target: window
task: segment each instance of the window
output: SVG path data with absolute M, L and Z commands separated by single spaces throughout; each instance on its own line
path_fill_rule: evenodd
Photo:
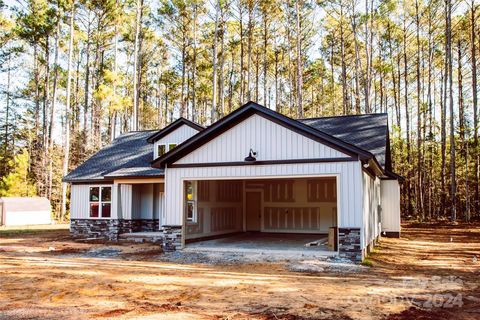
M 197 221 L 196 198 L 196 196 L 195 192 L 196 186 L 194 181 L 186 181 L 185 184 L 186 207 L 186 218 L 187 222 L 191 222 L 196 223 Z
M 90 205 L 90 218 L 107 218 L 111 217 L 111 187 L 90 187 L 90 193 L 89 197 Z
M 161 144 L 157 145 L 157 157 L 159 157 L 171 150 L 175 148 L 178 145 L 175 143 L 170 143 L 168 144 Z
M 161 144 L 157 146 L 159 147 L 158 148 L 157 152 L 158 152 L 157 156 L 159 157 L 166 153 L 166 145 L 162 144 Z

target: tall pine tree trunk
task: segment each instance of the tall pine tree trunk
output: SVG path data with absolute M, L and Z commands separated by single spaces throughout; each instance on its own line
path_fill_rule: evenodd
M 50 113 L 49 139 L 48 164 L 48 193 L 50 201 L 52 197 L 53 179 L 53 159 L 54 143 L 53 138 L 55 127 L 56 106 L 57 102 L 58 88 L 58 71 L 59 67 L 58 62 L 59 53 L 60 23 L 60 13 L 58 13 L 56 28 L 55 41 L 54 67 L 53 90 L 52 105 Z M 57 9 L 60 10 L 60 8 Z
M 139 63 L 138 59 L 139 55 L 140 31 L 141 25 L 141 15 L 143 0 L 136 0 L 136 16 L 135 29 L 134 50 L 134 54 L 133 58 L 134 62 L 133 73 L 133 115 L 132 130 L 134 131 L 138 130 L 139 126 L 139 109 L 138 84 Z
M 407 167 L 410 165 L 411 157 L 410 129 L 410 117 L 408 89 L 408 69 L 407 50 L 407 46 L 406 23 L 404 20 L 403 33 L 403 51 L 404 73 L 404 96 L 405 108 L 406 130 L 406 140 L 407 166 L 406 173 L 407 203 L 407 210 L 408 214 L 412 214 L 412 207 L 411 184 L 411 170 Z
M 220 0 L 216 1 L 215 9 L 214 34 L 212 60 L 213 58 L 212 69 L 213 67 L 212 78 L 212 107 L 211 114 L 212 124 L 216 120 L 218 116 L 217 103 L 217 67 L 218 69 L 217 62 L 217 50 L 218 34 L 219 16 L 220 4 Z
M 454 132 L 455 128 L 454 123 L 453 82 L 452 59 L 452 45 L 451 47 L 452 40 L 451 19 L 452 7 L 451 0 L 446 0 L 447 20 L 446 40 L 447 44 L 447 48 L 446 53 L 448 58 L 448 62 L 447 66 L 448 70 L 449 96 L 450 124 L 450 135 L 449 139 L 450 145 L 450 196 L 451 204 L 450 217 L 452 221 L 456 221 L 456 203 L 457 205 L 456 196 L 456 172 L 455 141 Z
M 66 99 L 65 126 L 64 148 L 63 169 L 63 176 L 67 175 L 68 171 L 69 164 L 70 148 L 70 130 L 71 114 L 70 110 L 71 106 L 71 93 L 72 71 L 73 49 L 74 26 L 75 4 L 73 1 L 70 16 L 70 30 L 69 41 L 68 54 L 67 77 Z M 62 203 L 60 220 L 64 221 L 66 214 L 67 190 L 68 184 L 64 182 L 62 184 Z
M 471 7 L 471 50 L 472 82 L 472 90 L 473 108 L 474 148 L 473 157 L 474 155 L 474 165 L 475 187 L 475 201 L 474 207 L 476 215 L 480 214 L 480 209 L 479 186 L 480 182 L 479 175 L 479 169 L 480 161 L 479 156 L 478 133 L 478 99 L 477 84 L 476 45 L 476 6 L 475 0 L 472 0 Z
M 297 64 L 296 68 L 297 74 L 297 114 L 298 118 L 303 118 L 302 92 L 303 86 L 303 75 L 301 47 L 301 19 L 300 6 L 299 2 L 302 0 L 296 0 L 295 4 L 296 8 L 296 51 L 297 59 L 296 64 Z
M 423 206 L 423 191 L 422 170 L 419 169 L 422 167 L 422 142 L 421 138 L 422 126 L 421 120 L 422 110 L 421 84 L 420 61 L 421 48 L 420 41 L 420 24 L 419 9 L 418 0 L 416 0 L 415 5 L 416 33 L 417 54 L 416 65 L 417 91 L 417 169 L 416 167 L 417 175 L 417 185 L 416 189 L 417 199 L 416 198 L 417 215 L 419 212 L 423 221 L 425 218 L 425 214 Z

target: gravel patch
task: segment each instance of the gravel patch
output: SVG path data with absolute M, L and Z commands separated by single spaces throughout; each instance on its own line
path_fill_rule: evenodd
M 84 253 L 83 256 L 91 258 L 111 258 L 119 256 L 122 252 L 122 251 L 118 249 L 108 248 L 101 248 L 99 249 L 92 249 Z
M 354 263 L 349 260 L 336 257 L 315 258 L 296 256 L 294 258 L 263 253 L 236 253 L 214 252 L 186 252 L 176 251 L 174 252 L 168 252 L 158 257 L 158 261 L 186 264 L 230 265 L 248 264 L 257 263 L 281 263 L 285 264 L 285 268 L 290 271 L 297 272 L 313 273 L 324 272 L 360 272 L 369 268 Z
M 341 258 L 334 257 L 323 260 L 309 260 L 297 261 L 289 263 L 286 266 L 288 270 L 296 272 L 316 273 L 319 272 L 340 272 L 338 273 L 360 272 L 369 268 Z

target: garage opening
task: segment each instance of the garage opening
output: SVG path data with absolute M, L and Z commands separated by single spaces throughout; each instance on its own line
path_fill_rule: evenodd
M 185 225 L 184 232 L 186 247 L 215 251 L 283 250 L 308 251 L 337 251 L 337 188 L 336 177 L 314 177 L 310 178 L 227 180 L 194 180 L 184 181 L 184 199 Z

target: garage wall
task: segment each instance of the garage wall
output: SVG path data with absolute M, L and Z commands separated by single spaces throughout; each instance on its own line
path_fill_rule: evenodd
M 339 217 L 339 227 L 346 228 L 361 228 L 363 220 L 362 211 L 363 204 L 362 189 L 362 171 L 360 161 L 349 161 L 345 162 L 311 163 L 276 165 L 256 165 L 234 166 L 208 167 L 180 168 L 167 168 L 165 173 L 166 185 L 166 208 L 162 221 L 162 225 L 171 226 L 183 226 L 183 181 L 188 180 L 244 179 L 252 178 L 257 179 L 278 177 L 276 178 L 327 176 L 337 176 L 337 194 L 339 198 L 339 206 L 337 210 Z
M 329 228 L 337 225 L 337 218 L 336 187 L 335 178 L 313 178 L 309 179 L 302 179 L 258 180 L 247 181 L 246 186 L 247 190 L 263 189 L 263 222 L 262 220 L 263 231 L 270 232 L 284 232 L 327 233 Z M 321 194 L 325 191 L 328 194 Z
M 364 226 L 363 233 L 362 248 L 364 248 L 373 241 L 374 241 L 376 237 L 380 235 L 381 227 L 380 217 L 381 207 L 381 191 L 380 186 L 381 180 L 378 178 L 373 178 L 369 175 L 363 171 L 363 212 Z
M 243 231 L 243 183 L 240 181 L 197 181 L 197 222 L 186 222 L 186 239 L 193 239 L 203 237 L 230 233 Z M 234 191 L 229 194 L 227 189 Z

